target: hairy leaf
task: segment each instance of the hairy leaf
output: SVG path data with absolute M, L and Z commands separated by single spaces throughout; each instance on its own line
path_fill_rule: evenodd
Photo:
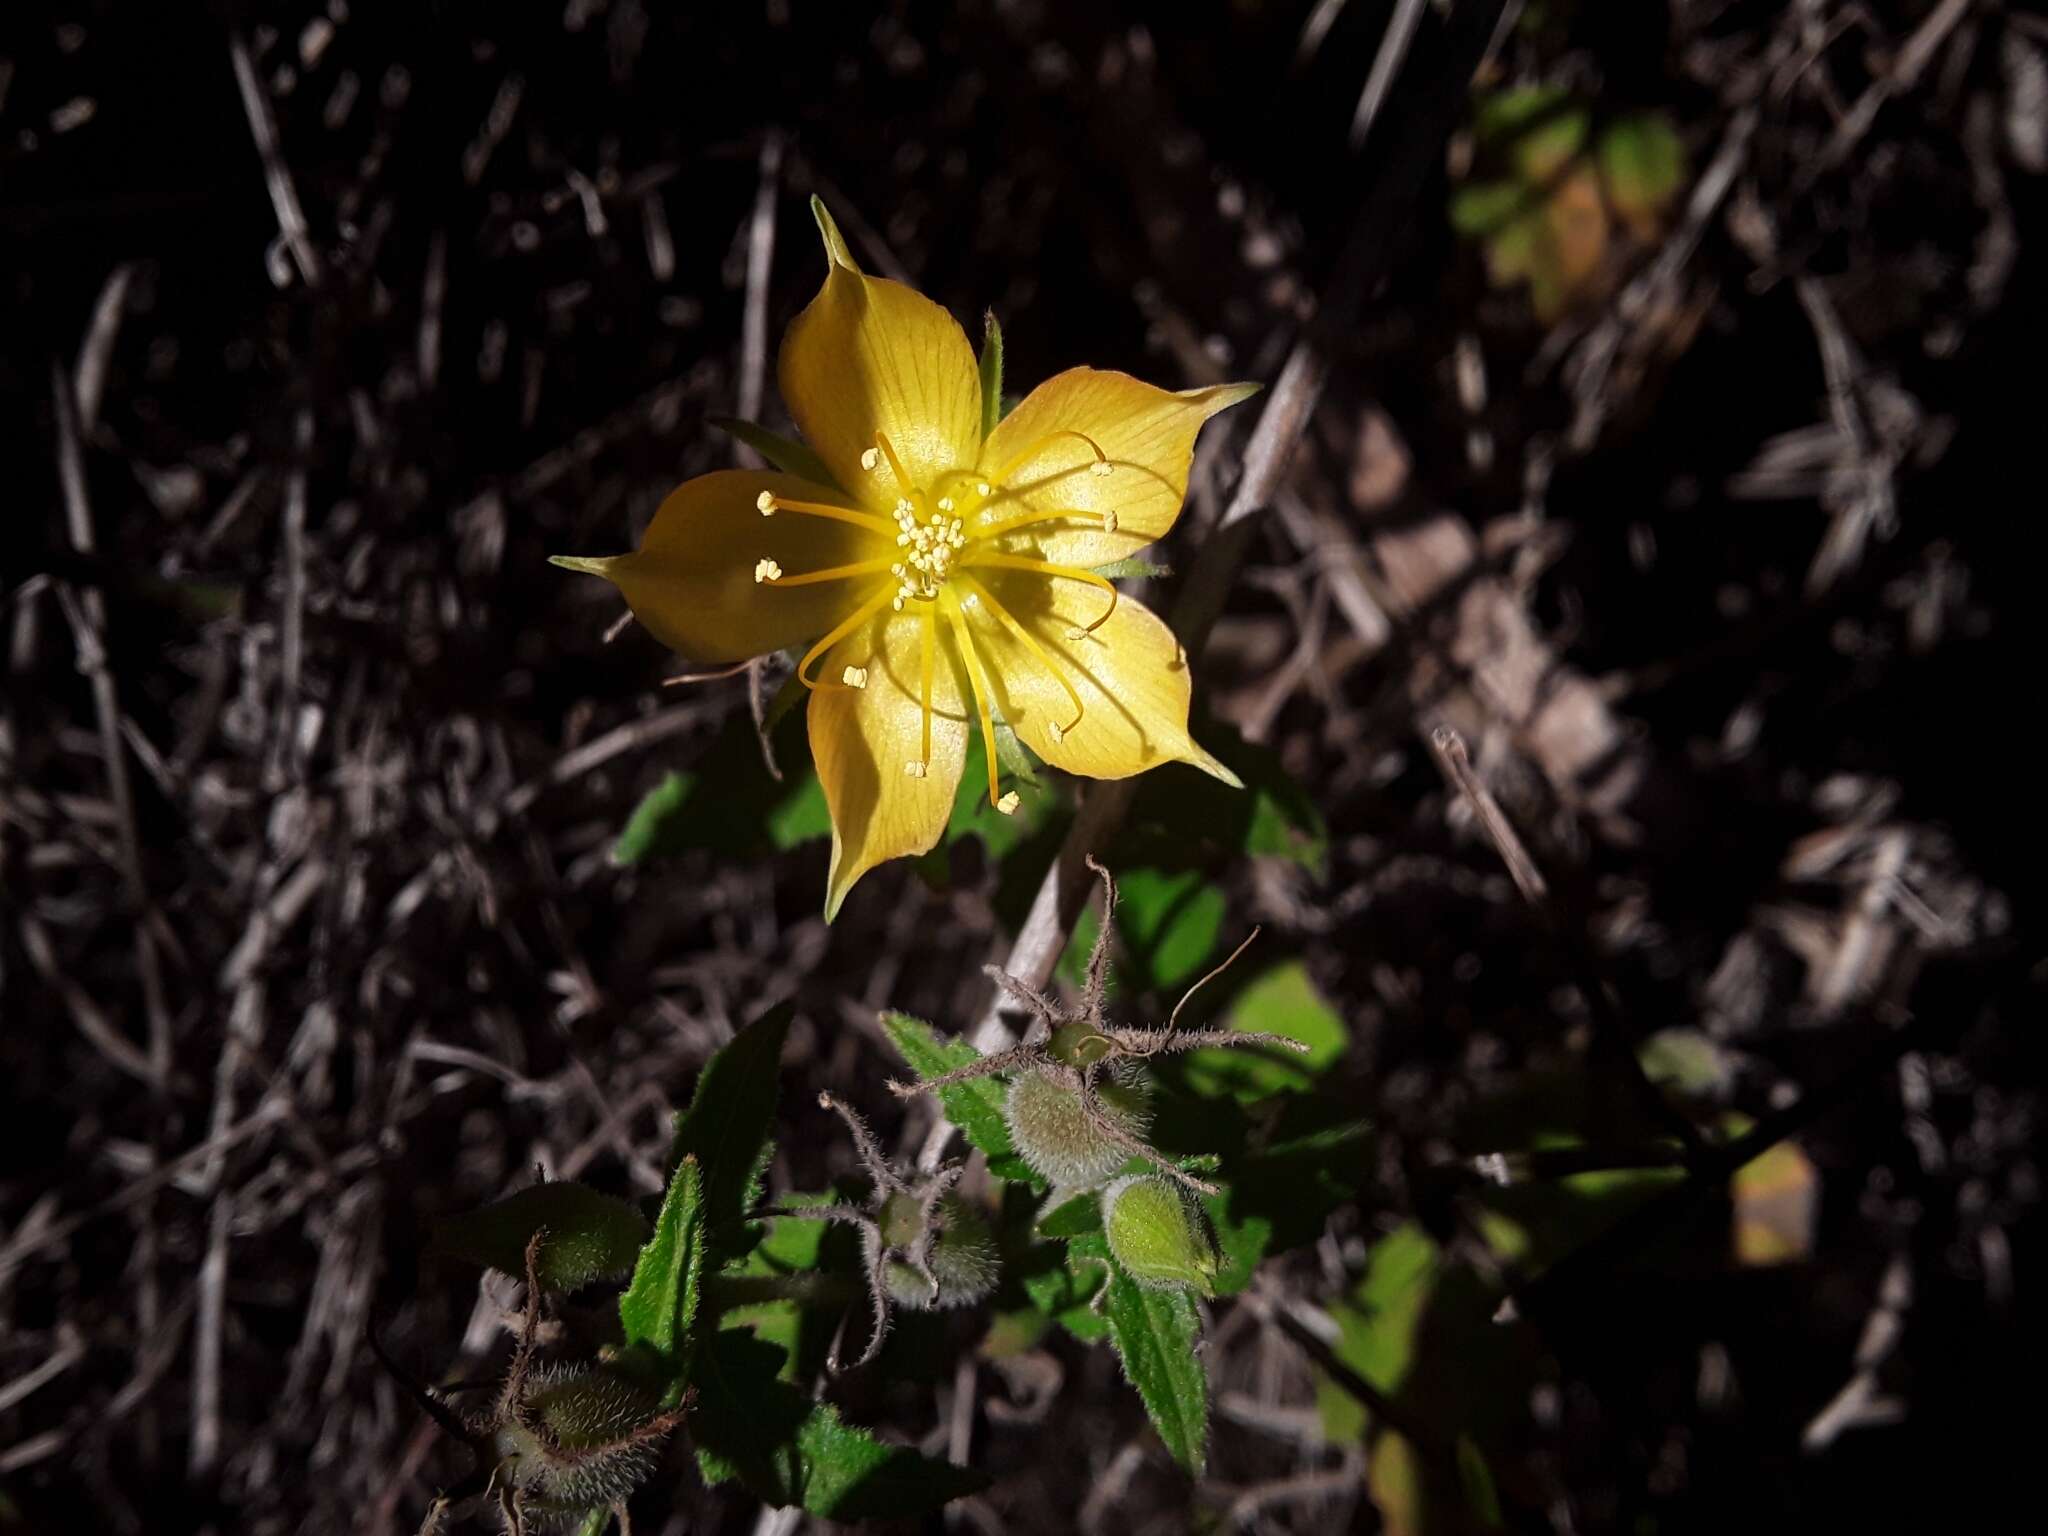
M 988 1155 L 990 1172 L 998 1178 L 1025 1183 L 1037 1182 L 1013 1148 L 1002 1110 L 1006 1091 L 1003 1080 L 989 1076 L 939 1090 L 938 1097 L 947 1119 L 961 1130 L 970 1143 Z M 882 1026 L 903 1059 L 921 1079 L 936 1077 L 979 1060 L 981 1054 L 963 1039 L 942 1040 L 929 1024 L 905 1014 L 892 1012 L 882 1015 Z
M 620 1300 L 619 1311 L 624 1341 L 650 1349 L 677 1378 L 677 1394 L 687 1361 L 701 1291 L 705 1249 L 705 1209 L 701 1168 L 694 1156 L 685 1156 L 672 1175 L 651 1240 L 642 1249 L 629 1287 Z
M 1144 1402 L 1151 1421 L 1174 1458 L 1193 1475 L 1200 1475 L 1206 1465 L 1207 1415 L 1207 1374 L 1199 1351 L 1200 1321 L 1193 1299 L 1185 1290 L 1144 1290 L 1120 1272 L 1110 1279 L 1106 1308 L 1111 1334 L 1127 1375 Z
M 709 1485 L 739 1478 L 755 1496 L 774 1506 L 795 1506 L 833 1520 L 913 1516 L 987 1485 L 984 1475 L 881 1442 L 863 1429 L 846 1424 L 833 1406 L 814 1402 L 780 1376 L 785 1351 L 742 1330 L 724 1330 L 706 1344 L 693 1377 L 699 1392 L 689 1423 L 702 1474 Z
M 773 1150 L 771 1137 L 781 1051 L 793 1008 L 784 1003 L 746 1027 L 708 1061 L 699 1075 L 690 1107 L 678 1117 L 671 1155 L 672 1166 L 694 1156 L 701 1170 L 706 1247 L 715 1258 L 746 1246 L 745 1219 L 760 1198 L 762 1176 Z

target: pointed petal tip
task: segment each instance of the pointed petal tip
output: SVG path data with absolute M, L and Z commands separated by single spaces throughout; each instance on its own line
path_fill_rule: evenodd
M 1246 785 L 1236 773 L 1211 754 L 1191 743 L 1193 754 L 1184 760 L 1198 769 L 1234 789 L 1243 790 Z
M 617 557 L 586 557 L 555 555 L 548 558 L 549 563 L 570 570 L 609 578 L 609 569 Z
M 1265 386 L 1262 382 L 1244 381 L 1215 387 L 1216 409 L 1221 411 L 1249 399 L 1262 392 Z
M 810 208 L 821 235 L 829 263 L 858 275 L 861 270 L 829 210 L 821 198 L 815 194 L 810 197 Z

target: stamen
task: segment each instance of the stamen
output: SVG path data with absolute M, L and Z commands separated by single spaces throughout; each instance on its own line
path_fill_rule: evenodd
M 1119 524 L 1118 512 L 1112 509 L 1104 512 L 1101 518 L 1103 532 L 1112 533 L 1117 532 Z
M 848 618 L 813 645 L 799 661 L 796 676 L 808 688 L 816 690 L 839 686 L 817 682 L 806 675 L 811 664 L 841 640 L 870 619 L 889 603 L 894 594 L 891 588 L 884 586 Z
M 1012 816 L 1016 813 L 1021 803 L 1019 795 L 1014 791 L 1007 791 L 995 802 L 995 808 L 1003 815 Z
M 907 760 L 904 764 L 905 775 L 914 779 L 924 779 L 928 773 L 928 764 L 917 760 Z
M 1059 666 L 1024 625 L 1001 604 L 985 586 L 971 577 L 963 575 L 961 580 L 973 589 L 1002 623 L 1012 630 L 1051 675 L 1073 704 L 1075 711 L 1074 719 L 1064 726 L 1048 719 L 1047 726 L 1051 738 L 1056 745 L 1066 733 L 1078 727 L 1085 714 L 1085 707 L 1077 691 Z
M 1035 441 L 1005 465 L 1000 471 L 988 477 L 992 482 L 1002 483 L 1018 468 L 1032 458 L 1047 445 L 1061 438 L 1075 438 L 1085 443 L 1095 456 L 1095 465 L 1091 466 L 1091 472 L 1107 473 L 1107 455 L 1092 437 L 1075 430 L 1059 430 L 1047 434 Z
M 860 456 L 860 462 L 862 469 L 871 472 L 877 469 L 880 461 L 880 455 L 877 449 L 869 446 Z
M 969 567 L 995 567 L 1028 571 L 1054 578 L 1066 579 L 1094 586 L 1107 593 L 1110 599 L 1109 609 L 1091 623 L 1070 634 L 1071 639 L 1091 633 L 1114 614 L 1119 596 L 1117 589 L 1109 580 L 1093 572 L 1021 556 L 993 553 L 975 553 L 962 563 Z
M 875 515 L 826 504 L 782 498 L 764 491 L 755 501 L 763 516 L 772 516 L 777 511 L 790 511 L 847 523 L 886 535 L 893 531 L 889 522 Z
M 992 805 L 999 805 L 998 761 L 993 722 L 980 660 L 957 598 L 948 591 L 943 596 L 947 618 L 962 652 L 984 739 L 989 798 Z
M 1032 526 L 1047 522 L 1068 519 L 1092 520 L 1099 516 L 1094 512 L 1071 508 L 1056 509 L 1028 512 L 998 523 L 978 528 L 975 535 L 977 539 L 993 539 Z
M 935 604 L 926 604 L 924 611 L 922 629 L 921 686 L 920 692 L 922 729 L 921 750 L 921 767 L 928 765 L 931 757 L 932 697 L 937 621 Z
M 1094 477 L 1105 478 L 1112 472 L 1113 465 L 1105 459 L 1100 459 L 1090 466 L 1090 472 Z
M 849 665 L 843 670 L 842 679 L 847 687 L 854 689 L 865 689 L 868 681 L 868 672 L 865 668 Z
M 773 558 L 761 558 L 756 564 L 754 571 L 754 578 L 757 584 L 779 581 L 783 571 Z
M 904 468 L 885 434 L 876 432 L 876 445 L 889 462 L 892 472 L 900 488 L 906 496 L 914 495 L 916 488 Z
M 892 563 L 885 557 L 789 576 L 784 576 L 779 567 L 768 578 L 781 586 L 795 586 L 820 583 L 888 570 Z M 763 564 L 773 564 L 764 560 Z

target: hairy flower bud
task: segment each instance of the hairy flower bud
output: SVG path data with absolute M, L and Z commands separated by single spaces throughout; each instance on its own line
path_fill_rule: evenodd
M 930 1217 L 931 1241 L 925 1257 L 932 1280 L 937 1281 L 937 1290 L 907 1262 L 897 1258 L 886 1259 L 883 1279 L 894 1302 L 912 1310 L 953 1308 L 975 1304 L 992 1292 L 999 1274 L 999 1256 L 989 1225 L 967 1201 L 949 1193 L 938 1201 Z M 884 1240 L 892 1250 L 912 1251 L 924 1229 L 924 1218 L 914 1197 L 898 1194 L 885 1201 L 877 1222 Z
M 1103 1195 L 1104 1224 L 1110 1250 L 1119 1267 L 1143 1288 L 1161 1290 L 1191 1287 L 1208 1296 L 1218 1261 L 1201 1216 L 1180 1189 L 1163 1176 L 1145 1175 L 1122 1178 L 1110 1183 Z
M 1032 1170 L 1056 1186 L 1091 1185 L 1117 1172 L 1132 1155 L 1132 1142 L 1142 1142 L 1149 1122 L 1149 1086 L 1140 1067 L 1120 1062 L 1097 1085 L 1092 1095 L 1097 1110 L 1078 1092 L 1049 1073 L 1025 1070 L 1014 1079 L 1005 1098 L 1005 1116 L 1015 1148 Z
M 660 1456 L 660 1438 L 648 1432 L 651 1426 L 667 1424 L 652 1393 L 604 1364 L 532 1370 L 492 1436 L 493 1447 L 513 1485 L 521 1492 L 521 1510 L 530 1521 L 580 1516 L 590 1508 L 621 1502 L 650 1473 Z

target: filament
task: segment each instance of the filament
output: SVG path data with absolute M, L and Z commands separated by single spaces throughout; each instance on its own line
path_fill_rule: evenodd
M 921 761 L 928 767 L 931 758 L 932 700 L 937 617 L 934 605 L 927 603 L 924 607 L 922 625 L 921 686 L 920 692 L 922 733 L 921 746 Z
M 1081 634 L 1091 633 L 1110 618 L 1116 610 L 1119 593 L 1111 581 L 1093 572 L 1022 556 L 994 553 L 974 553 L 963 563 L 969 567 L 994 567 L 1026 571 L 1054 578 L 1067 579 L 1096 587 L 1108 594 L 1110 601 L 1108 609 L 1099 617 L 1081 629 Z
M 990 804 L 995 807 L 999 804 L 998 767 L 993 722 L 980 662 L 957 597 L 947 592 L 942 599 L 946 606 L 946 614 L 962 652 L 983 735 Z
M 1076 430 L 1062 429 L 1043 435 L 1014 457 L 997 473 L 984 477 L 992 482 L 1000 484 L 1012 473 L 1049 444 L 1061 438 L 1074 438 L 1086 444 L 1092 452 L 1097 463 L 1108 463 L 1107 456 L 1095 439 Z
M 1100 523 L 1105 520 L 1102 513 L 1076 508 L 1063 508 L 1050 510 L 1029 512 L 992 525 L 977 527 L 974 531 L 976 539 L 993 539 L 1031 526 L 1063 519 L 1080 519 Z
M 764 491 L 755 503 L 765 517 L 780 511 L 789 511 L 847 523 L 885 535 L 893 535 L 895 529 L 891 523 L 877 515 L 822 503 L 786 499 Z
M 885 434 L 878 431 L 875 437 L 876 444 L 887 459 L 900 489 L 905 496 L 915 496 L 917 490 Z
M 873 616 L 891 601 L 895 594 L 894 587 L 884 586 L 851 616 L 813 645 L 799 663 L 796 675 L 806 687 L 815 690 L 836 688 L 844 685 L 816 682 L 805 674 L 815 660 Z
M 985 585 L 964 574 L 962 580 L 968 583 L 1000 621 L 1013 631 L 1051 675 L 1073 704 L 1075 712 L 1073 721 L 1065 726 L 1054 726 L 1054 741 L 1077 728 L 1086 712 L 1080 696 L 1063 671 L 1025 626 L 996 599 Z
M 894 563 L 888 556 L 795 575 L 780 575 L 769 580 L 766 584 L 777 587 L 795 586 L 820 583 L 889 570 Z

